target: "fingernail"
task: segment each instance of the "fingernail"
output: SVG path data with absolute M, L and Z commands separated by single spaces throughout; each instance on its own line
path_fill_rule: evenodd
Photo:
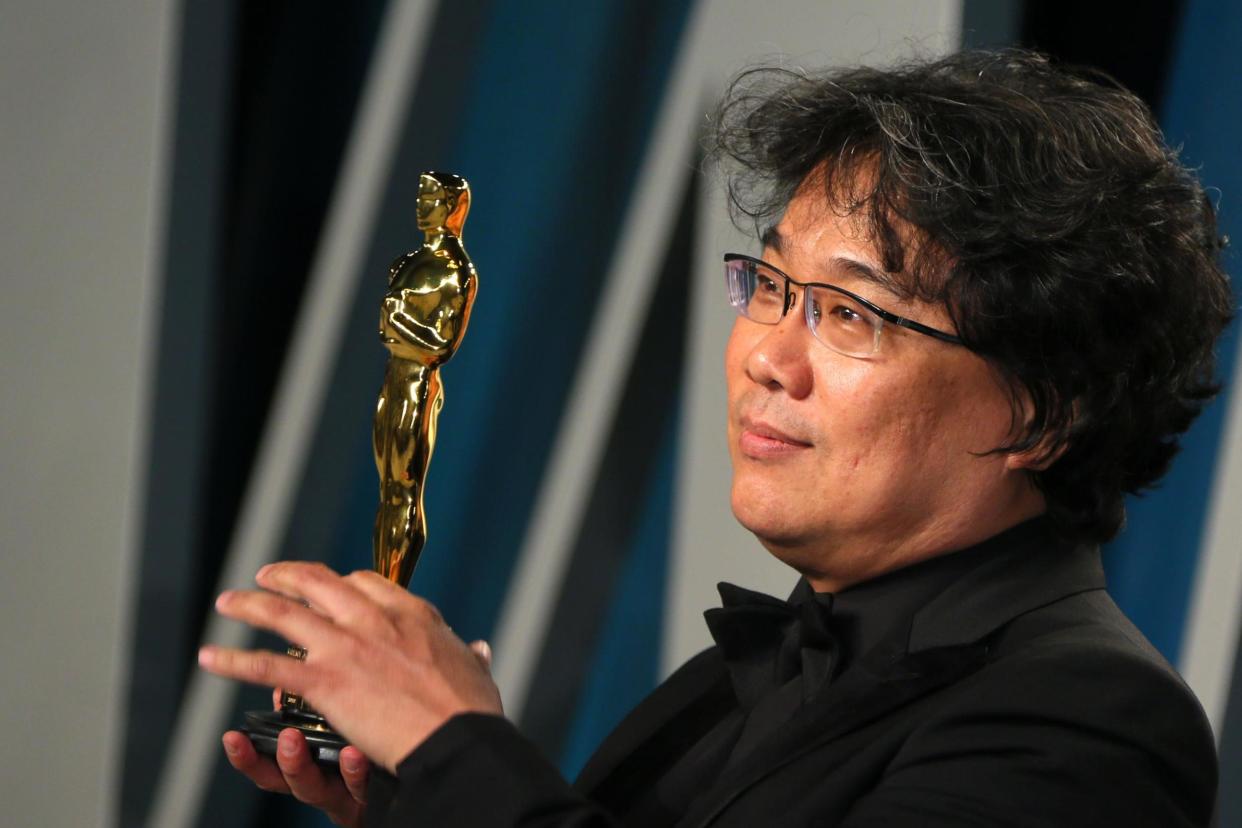
M 214 657 L 214 648 L 210 645 L 203 645 L 198 651 L 197 657 L 199 665 L 205 667 L 210 665 Z
M 225 741 L 223 745 L 227 755 L 231 757 L 235 757 L 239 752 L 236 747 L 229 742 Z
M 230 590 L 226 590 L 218 596 L 215 602 L 217 609 L 222 608 L 227 605 L 228 602 L 232 600 L 234 593 Z
M 269 572 L 272 567 L 272 564 L 266 564 L 259 569 L 256 574 L 256 579 L 263 577 L 267 573 Z
M 355 757 L 341 757 L 341 763 L 344 770 L 351 773 L 357 773 L 361 767 L 360 761 Z
M 296 743 L 293 739 L 283 738 L 278 740 L 278 746 L 280 751 L 283 755 L 290 756 L 296 755 L 298 751 L 298 747 Z

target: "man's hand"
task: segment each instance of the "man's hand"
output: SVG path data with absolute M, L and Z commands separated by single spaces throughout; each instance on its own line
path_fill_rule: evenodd
M 303 736 L 295 729 L 287 729 L 279 735 L 276 760 L 258 754 L 249 739 L 240 731 L 230 731 L 223 736 L 223 744 L 229 763 L 262 789 L 273 792 L 290 794 L 305 803 L 324 811 L 335 824 L 353 828 L 362 824 L 369 764 L 361 751 L 352 746 L 344 748 L 340 755 L 340 774 L 326 772 L 315 763 Z
M 264 591 L 224 592 L 215 605 L 223 615 L 276 633 L 308 650 L 304 661 L 270 651 L 249 651 L 206 646 L 199 651 L 200 666 L 219 675 L 285 689 L 300 694 L 369 759 L 390 772 L 409 753 L 452 716 L 466 712 L 503 713 L 499 693 L 489 674 L 486 644 L 467 645 L 454 635 L 432 605 L 373 572 L 362 571 L 341 577 L 320 564 L 286 562 L 264 566 L 255 578 Z

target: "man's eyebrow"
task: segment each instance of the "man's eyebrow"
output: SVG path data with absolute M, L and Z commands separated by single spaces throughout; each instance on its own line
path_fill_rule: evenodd
M 770 248 L 776 252 L 781 253 L 784 249 L 784 238 L 776 226 L 769 226 L 760 234 L 760 241 L 763 247 Z
M 829 271 L 842 271 L 883 290 L 900 300 L 905 300 L 906 294 L 895 274 L 889 274 L 881 269 L 864 261 L 844 256 L 835 256 L 825 261 Z M 770 249 L 779 254 L 785 251 L 786 239 L 777 226 L 770 226 L 761 233 L 760 240 L 764 248 Z
M 892 277 L 865 262 L 855 259 L 839 256 L 834 256 L 828 261 L 833 268 L 842 270 L 862 280 L 892 292 L 894 285 Z

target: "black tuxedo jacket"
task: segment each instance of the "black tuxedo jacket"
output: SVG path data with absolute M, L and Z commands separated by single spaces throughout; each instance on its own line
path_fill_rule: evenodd
M 912 620 L 858 659 L 814 700 L 700 794 L 675 825 L 726 828 L 765 826 L 1209 826 L 1217 784 L 1215 745 L 1202 710 L 1182 680 L 1123 615 L 1105 592 L 1098 551 L 1026 543 L 992 556 L 917 611 Z M 713 647 L 688 662 L 638 706 L 601 745 L 571 789 L 505 719 L 471 714 L 453 719 L 402 762 L 395 786 L 391 778 L 375 786 L 368 820 L 371 825 L 532 826 L 614 826 L 639 820 L 633 809 L 669 765 L 735 702 L 719 652 Z

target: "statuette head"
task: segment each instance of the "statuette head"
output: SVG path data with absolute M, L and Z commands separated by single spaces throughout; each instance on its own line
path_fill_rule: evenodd
M 465 179 L 451 173 L 427 172 L 420 175 L 416 214 L 418 227 L 425 232 L 447 232 L 460 237 L 469 206 L 469 186 Z

